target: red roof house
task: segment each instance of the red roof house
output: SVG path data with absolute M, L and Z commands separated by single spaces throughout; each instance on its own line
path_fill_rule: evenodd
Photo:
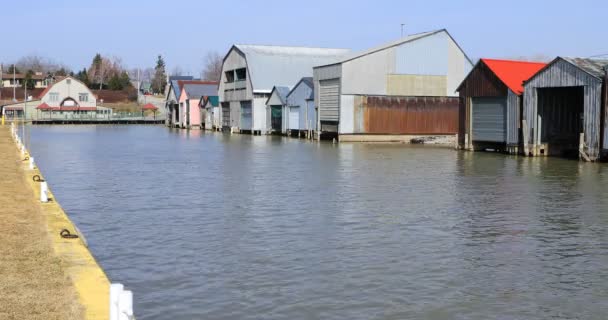
M 518 153 L 522 151 L 520 138 L 522 128 L 523 82 L 529 79 L 546 66 L 546 63 L 508 60 L 486 59 L 481 59 L 474 67 L 457 89 L 461 99 L 459 111 L 459 130 L 458 143 L 461 148 L 471 150 L 497 150 L 512 153 Z

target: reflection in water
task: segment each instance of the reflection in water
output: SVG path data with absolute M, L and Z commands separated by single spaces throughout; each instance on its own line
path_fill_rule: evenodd
M 320 143 L 279 137 L 235 135 L 140 126 L 58 126 L 32 128 L 32 149 L 58 200 L 87 236 L 92 250 L 113 281 L 122 282 L 134 289 L 138 319 L 372 319 L 603 319 L 608 309 L 608 229 L 606 185 L 608 175 L 602 164 L 587 164 L 558 159 L 512 157 L 488 153 L 457 152 L 450 149 L 400 145 Z

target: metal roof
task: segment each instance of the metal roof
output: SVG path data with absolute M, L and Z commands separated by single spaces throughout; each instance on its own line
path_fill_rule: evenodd
M 333 63 L 323 65 L 319 65 L 319 67 L 335 64 L 345 63 L 346 62 L 387 49 L 394 47 L 423 38 L 429 36 L 439 33 L 445 32 L 450 38 L 463 53 L 468 61 L 473 64 L 470 59 L 446 29 L 440 29 L 427 32 L 412 34 L 393 41 L 386 44 L 362 51 L 351 54 L 346 56 L 340 60 Z
M 287 85 L 295 83 L 304 76 L 312 76 L 314 66 L 335 63 L 344 57 L 350 51 L 346 49 L 321 48 L 305 47 L 266 46 L 262 45 L 242 45 L 238 44 L 233 46 L 245 55 L 249 72 L 250 81 L 255 92 L 270 92 L 275 84 Z
M 184 89 L 189 99 L 199 99 L 204 96 L 218 96 L 218 88 L 217 84 L 184 84 Z
M 596 78 L 603 79 L 606 74 L 604 68 L 608 66 L 608 59 L 598 59 L 582 58 L 578 58 L 560 57 L 564 60 L 574 65 L 588 73 Z
M 295 91 L 298 86 L 302 83 L 306 85 L 311 89 L 311 93 L 308 99 L 314 99 L 314 89 L 313 78 L 311 77 L 303 77 L 291 90 L 287 95 L 287 96 L 291 95 L 291 93 Z
M 181 93 L 181 91 L 179 87 L 178 81 L 183 80 L 193 80 L 193 76 L 170 76 L 169 79 L 170 80 L 171 88 L 173 91 L 176 97 L 176 101 L 179 101 Z
M 271 97 L 270 95 L 269 99 L 271 98 L 273 93 L 276 92 L 278 96 L 282 103 L 282 104 L 286 104 L 287 100 L 287 96 L 290 92 L 292 90 L 288 87 L 284 86 L 274 86 L 271 92 Z

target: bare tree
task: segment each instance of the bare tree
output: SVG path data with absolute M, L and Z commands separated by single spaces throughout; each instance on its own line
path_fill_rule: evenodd
M 49 73 L 55 73 L 60 70 L 62 70 L 65 72 L 69 72 L 70 68 L 63 64 L 53 61 L 52 59 L 36 55 L 29 55 L 20 58 L 15 64 L 19 69 L 24 70 L 31 70 L 36 72 Z
M 541 62 L 550 62 L 553 58 L 547 55 L 543 54 L 533 54 L 535 55 L 527 56 L 522 56 L 508 57 L 507 59 L 517 60 L 522 61 Z
M 208 52 L 204 59 L 204 67 L 201 73 L 201 79 L 213 81 L 219 81 L 221 77 L 221 73 L 223 64 L 223 59 L 221 55 L 215 51 L 211 51 L 213 52 Z
M 174 76 L 182 76 L 184 72 L 183 73 L 183 69 L 179 66 L 175 66 L 172 70 L 171 75 Z
M 121 75 L 123 73 L 124 69 L 121 58 L 115 56 L 111 58 L 104 57 L 99 54 L 97 54 L 94 58 L 90 68 L 88 72 L 89 82 L 92 84 L 98 84 L 100 90 L 103 89 L 103 85 L 108 83 L 108 80 L 113 77 Z

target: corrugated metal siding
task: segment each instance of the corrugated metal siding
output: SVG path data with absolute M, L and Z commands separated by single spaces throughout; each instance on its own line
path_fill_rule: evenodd
M 472 141 L 479 141 L 505 143 L 506 141 L 507 103 L 506 98 L 501 98 L 479 97 L 477 98 L 472 98 Z
M 324 80 L 320 81 L 319 90 L 319 111 L 320 121 L 339 121 L 339 111 L 340 89 L 340 79 L 333 79 L 329 80 Z
M 599 155 L 600 139 L 600 122 L 602 109 L 601 104 L 601 91 L 602 81 L 581 70 L 568 62 L 559 59 L 535 76 L 528 82 L 524 85 L 524 117 L 529 128 L 528 135 L 524 137 L 525 141 L 532 145 L 538 142 L 533 138 L 536 136 L 535 131 L 536 122 L 538 111 L 538 99 L 537 88 L 584 86 L 584 124 L 585 142 L 587 146 L 586 152 L 592 159 L 596 159 Z
M 395 74 L 426 75 L 446 75 L 448 71 L 448 60 L 447 56 L 448 48 L 448 41 L 451 41 L 449 36 L 444 32 L 440 32 L 396 47 L 396 65 Z M 444 90 L 443 95 L 446 95 Z
M 458 111 L 459 99 L 454 97 L 384 97 L 364 96 L 360 100 L 362 105 L 355 108 L 362 108 L 363 122 L 362 133 L 373 134 L 456 134 L 458 130 Z M 360 113 L 356 112 L 356 116 Z
M 519 135 L 521 124 L 521 97 L 516 94 L 510 90 L 508 90 L 507 103 L 507 112 L 506 127 L 507 141 L 506 141 L 508 145 L 519 145 Z

